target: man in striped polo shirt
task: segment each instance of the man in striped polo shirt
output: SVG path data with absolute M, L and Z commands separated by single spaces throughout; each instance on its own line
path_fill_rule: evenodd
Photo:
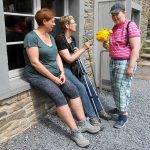
M 137 60 L 139 56 L 139 52 L 141 43 L 140 38 L 140 34 L 139 30 L 137 26 L 133 21 L 129 22 L 129 21 L 126 17 L 125 7 L 124 5 L 120 3 L 115 3 L 111 8 L 110 12 L 112 16 L 112 19 L 114 23 L 113 32 L 110 37 L 110 42 L 109 40 L 110 45 L 109 54 L 111 59 L 110 62 L 110 75 L 112 86 L 113 96 L 116 106 L 116 108 L 110 111 L 111 114 L 115 114 L 119 115 L 117 120 L 114 125 L 115 128 L 121 128 L 124 126 L 128 119 L 128 107 L 130 95 L 130 92 L 131 82 L 133 78 L 134 72 L 136 69 Z M 105 42 L 104 45 L 105 47 Z

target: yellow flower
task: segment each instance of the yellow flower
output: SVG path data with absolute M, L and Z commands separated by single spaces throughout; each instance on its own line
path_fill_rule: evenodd
M 108 42 L 110 34 L 112 33 L 112 30 L 108 30 L 104 28 L 100 30 L 96 33 L 96 39 L 101 42 Z

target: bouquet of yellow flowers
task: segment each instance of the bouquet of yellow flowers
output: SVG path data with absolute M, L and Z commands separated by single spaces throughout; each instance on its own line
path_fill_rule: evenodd
M 111 31 L 113 30 L 108 30 L 104 28 L 100 30 L 96 33 L 96 39 L 101 42 L 106 42 L 107 44 L 107 50 L 109 47 L 109 43 L 108 42 L 110 34 L 114 33 Z

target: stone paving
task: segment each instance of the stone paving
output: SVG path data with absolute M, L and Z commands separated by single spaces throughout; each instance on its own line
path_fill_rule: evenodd
M 140 68 L 139 66 L 135 76 L 136 79 L 149 80 L 150 80 L 150 66 L 140 66 Z M 149 63 L 150 65 L 150 62 Z

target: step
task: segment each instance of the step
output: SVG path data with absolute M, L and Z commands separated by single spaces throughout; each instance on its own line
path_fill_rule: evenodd
M 150 39 L 146 39 L 145 41 L 146 43 L 150 43 Z
M 145 42 L 147 47 L 150 47 L 150 39 L 146 39 Z
M 137 65 L 146 66 L 150 66 L 150 61 L 142 61 L 137 63 L 139 64 Z
M 143 51 L 150 52 L 150 47 L 145 47 L 147 48 L 142 48 Z
M 148 58 L 149 59 L 150 58 L 150 54 L 146 53 L 144 53 L 139 55 L 143 58 Z

